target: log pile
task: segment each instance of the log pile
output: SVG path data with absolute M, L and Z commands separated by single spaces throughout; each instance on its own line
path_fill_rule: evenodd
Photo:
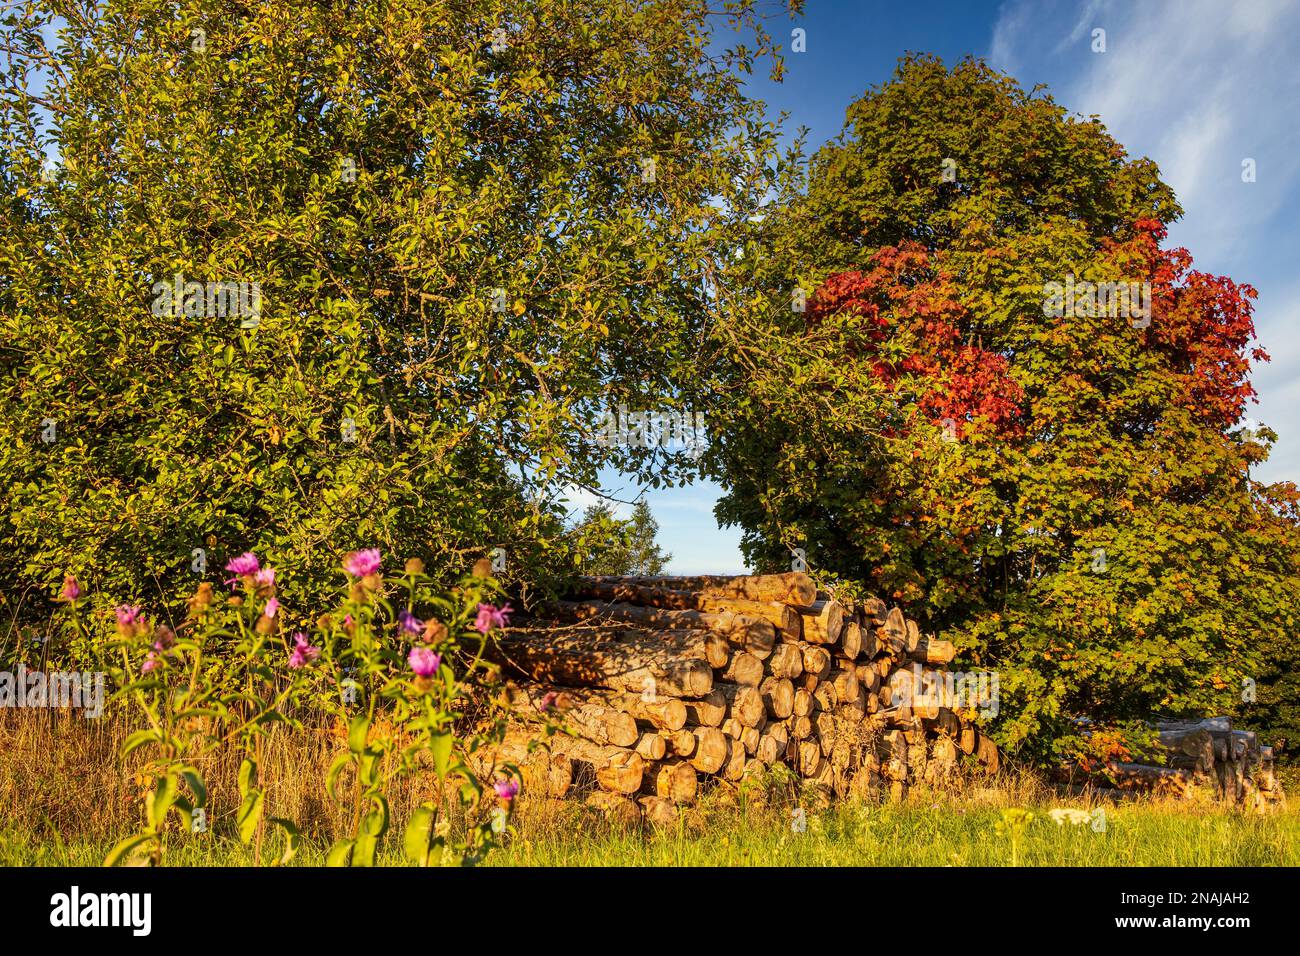
M 1230 718 L 1225 716 L 1188 721 L 1158 722 L 1154 724 L 1165 759 L 1165 767 L 1132 763 L 1113 763 L 1108 766 L 1109 774 L 1122 789 L 1152 791 L 1178 796 L 1189 796 L 1198 789 L 1228 803 L 1261 809 L 1284 802 L 1283 791 L 1274 772 L 1272 747 L 1260 745 L 1254 732 L 1233 729 Z
M 962 763 L 996 772 L 999 750 L 976 726 L 974 708 L 960 708 L 944 673 L 955 652 L 951 643 L 929 639 L 900 611 L 875 598 L 858 604 L 818 590 L 806 573 L 728 577 L 593 577 L 581 579 L 574 594 L 495 634 L 494 652 L 507 678 L 503 699 L 519 722 L 496 755 L 522 767 L 525 788 L 547 797 L 581 796 L 613 815 L 667 822 L 716 780 L 736 782 L 779 765 L 835 795 L 886 793 L 898 799 L 917 781 L 939 784 L 955 778 Z M 527 755 L 528 725 L 556 717 L 565 727 L 546 753 Z

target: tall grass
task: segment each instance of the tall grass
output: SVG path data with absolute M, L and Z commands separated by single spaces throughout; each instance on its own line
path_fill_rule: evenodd
M 1017 859 L 1025 866 L 1300 866 L 1300 814 L 1292 810 L 1257 816 L 1212 805 L 1137 798 L 1116 804 L 1096 797 L 1059 797 L 1031 775 L 1008 775 L 955 792 L 914 789 L 905 803 L 826 804 L 775 780 L 737 790 L 719 786 L 671 827 L 654 830 L 618 826 L 578 803 L 521 800 L 515 833 L 489 866 L 1004 866 L 1011 863 L 1011 841 L 997 827 L 1006 809 L 1025 808 L 1036 814 L 1023 831 Z M 115 756 L 125 728 L 106 717 L 96 721 L 42 712 L 0 711 L 0 865 L 98 865 L 116 840 L 138 826 L 145 783 Z M 322 791 L 320 768 L 345 746 L 341 731 L 322 726 L 309 733 L 276 734 L 263 760 L 272 811 L 300 821 L 306 839 L 293 865 L 320 865 L 329 844 L 345 822 Z M 212 833 L 180 836 L 167 851 L 168 866 L 246 865 L 248 852 L 231 836 L 225 816 L 233 812 L 234 755 L 230 767 L 212 767 Z M 437 785 L 430 774 L 417 776 L 394 797 L 394 816 L 398 822 Z M 1053 823 L 1047 810 L 1064 806 L 1105 812 L 1105 830 Z M 402 862 L 396 839 L 390 839 L 379 860 L 393 866 Z

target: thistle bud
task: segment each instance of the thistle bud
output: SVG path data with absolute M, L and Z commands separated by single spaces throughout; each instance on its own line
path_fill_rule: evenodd
M 435 619 L 431 619 L 426 622 L 422 637 L 425 643 L 435 644 L 440 643 L 446 639 L 448 632 L 446 626 L 442 622 Z
M 409 558 L 405 563 L 405 572 L 409 575 L 416 575 L 423 574 L 425 570 L 424 562 L 418 558 Z
M 471 573 L 474 577 L 486 579 L 492 577 L 493 569 L 492 561 L 487 557 L 476 560 Z
M 205 581 L 200 584 L 189 602 L 189 609 L 191 614 L 196 614 L 208 609 L 212 603 L 213 599 L 213 587 L 211 583 Z

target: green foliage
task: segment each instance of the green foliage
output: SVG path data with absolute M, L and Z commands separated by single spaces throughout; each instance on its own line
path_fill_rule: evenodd
M 783 569 L 791 547 L 803 547 L 813 570 L 860 582 L 890 601 L 905 602 L 929 629 L 958 643 L 964 666 L 1000 672 L 999 743 L 1035 756 L 1057 758 L 1086 749 L 1073 718 L 1122 727 L 1152 716 L 1239 712 L 1242 681 L 1294 657 L 1300 577 L 1295 488 L 1253 482 L 1248 469 L 1266 457 L 1269 431 L 1247 434 L 1235 425 L 1250 398 L 1249 364 L 1267 357 L 1251 347 L 1251 288 L 1193 270 L 1187 252 L 1158 244 L 1180 209 L 1150 160 L 1129 158 L 1097 120 L 1070 117 L 1047 96 L 969 60 L 949 69 L 930 57 L 910 57 L 893 79 L 850 106 L 845 133 L 814 156 L 806 183 L 799 147 L 772 173 L 773 205 L 752 227 L 746 255 L 731 267 L 744 288 L 715 337 L 717 364 L 708 467 L 727 489 L 718 515 L 744 529 L 743 550 L 756 567 Z M 1131 281 L 1150 285 L 1151 322 L 1104 310 L 1049 310 L 1048 282 Z M 792 297 L 807 290 L 805 311 Z
M 643 499 L 634 506 L 632 517 L 626 520 L 617 519 L 610 505 L 598 504 L 587 508 L 575 532 L 592 541 L 582 566 L 585 573 L 604 575 L 660 575 L 671 560 L 673 555 L 664 553 L 656 541 L 658 526 L 647 503 Z
M 253 548 L 287 571 L 296 596 L 320 598 L 340 555 L 363 543 L 424 556 L 434 574 L 448 579 L 468 555 L 504 548 L 508 579 L 541 580 L 574 567 L 554 493 L 566 485 L 594 486 L 599 468 L 614 464 L 657 484 L 689 468 L 685 456 L 654 449 L 602 447 L 594 433 L 603 407 L 666 404 L 677 397 L 712 302 L 701 280 L 732 241 L 756 186 L 754 155 L 771 146 L 772 132 L 742 91 L 743 71 L 772 49 L 749 2 L 721 19 L 759 42 L 723 52 L 710 44 L 711 15 L 702 3 L 589 0 L 322 3 L 128 0 L 86 7 L 54 0 L 8 6 L 3 16 L 9 70 L 0 89 L 0 342 L 0 590 L 11 600 L 43 593 L 66 572 L 78 573 L 105 603 L 175 595 L 203 549 L 211 566 Z M 238 314 L 189 293 L 168 303 L 165 284 L 256 282 L 261 315 Z

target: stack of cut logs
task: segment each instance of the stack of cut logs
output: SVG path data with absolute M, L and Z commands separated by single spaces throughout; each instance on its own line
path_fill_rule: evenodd
M 918 675 L 935 678 L 955 656 L 952 643 L 924 638 L 914 622 L 876 598 L 859 604 L 818 590 L 808 575 L 796 572 L 780 575 L 679 577 L 593 577 L 581 579 L 571 599 L 549 606 L 529 620 L 495 632 L 494 651 L 508 680 L 503 698 L 520 723 L 491 757 L 515 762 L 524 773 L 524 791 L 551 797 L 580 796 L 614 815 L 666 823 L 713 779 L 735 782 L 779 764 L 837 796 L 884 791 L 901 798 L 911 782 L 943 783 L 956 775 L 963 753 L 969 765 L 997 771 L 998 748 L 975 727 L 973 710 L 958 711 L 940 696 L 917 697 L 911 689 Z M 527 752 L 536 723 L 557 718 L 566 732 L 553 738 L 548 752 Z
M 1260 808 L 1283 802 L 1283 791 L 1274 773 L 1272 748 L 1260 745 L 1254 732 L 1232 729 L 1230 718 L 1225 716 L 1188 721 L 1157 722 L 1154 726 L 1166 756 L 1166 766 L 1161 767 L 1130 763 L 1113 763 L 1107 769 L 1122 789 L 1151 790 L 1186 797 L 1199 789 L 1227 802 Z

